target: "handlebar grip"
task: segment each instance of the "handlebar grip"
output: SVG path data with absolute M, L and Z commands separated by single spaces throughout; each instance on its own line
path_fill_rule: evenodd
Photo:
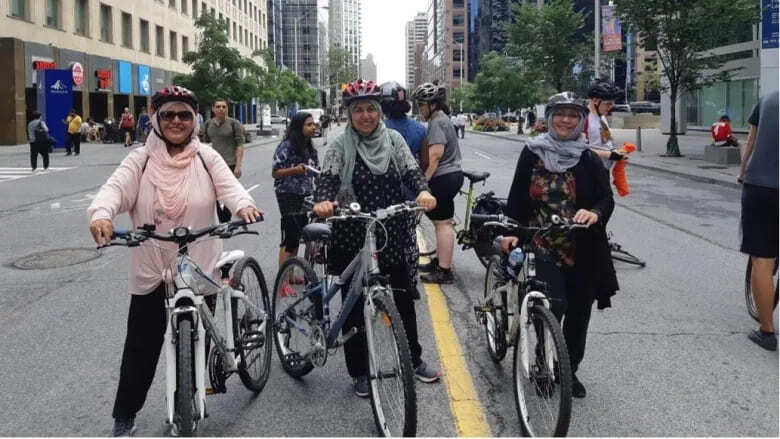
M 126 237 L 130 235 L 131 231 L 126 229 L 122 229 L 116 228 L 118 229 L 114 229 L 112 235 L 111 239 L 121 238 Z
M 494 222 L 502 222 L 505 216 L 501 215 L 492 215 L 476 214 L 472 214 L 470 218 L 473 223 L 477 223 Z

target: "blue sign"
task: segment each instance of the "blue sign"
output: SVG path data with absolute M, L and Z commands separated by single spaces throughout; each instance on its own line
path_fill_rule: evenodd
M 151 91 L 151 86 L 150 67 L 145 65 L 138 65 L 138 89 L 139 95 L 149 96 Z
M 38 94 L 37 99 L 38 111 L 40 111 L 50 131 L 50 135 L 56 140 L 56 146 L 64 148 L 67 129 L 64 121 L 70 111 L 73 107 L 72 86 L 72 74 L 71 70 L 53 70 L 43 70 L 38 72 Z
M 779 47 L 778 26 L 778 5 L 780 4 L 780 0 L 762 0 L 762 49 L 771 49 Z
M 131 63 L 123 61 L 117 61 L 119 77 L 118 92 L 121 94 L 132 94 L 132 76 Z

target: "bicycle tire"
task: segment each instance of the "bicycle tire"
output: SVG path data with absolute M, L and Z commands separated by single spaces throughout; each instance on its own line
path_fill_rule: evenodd
M 238 261 L 234 268 L 233 279 L 238 282 L 233 286 L 244 293 L 251 302 L 266 313 L 265 321 L 258 319 L 244 303 L 237 299 L 231 299 L 233 330 L 235 342 L 235 351 L 238 358 L 238 374 L 245 387 L 254 393 L 258 393 L 262 391 L 269 377 L 272 354 L 272 312 L 270 308 L 267 286 L 262 270 L 255 258 L 247 257 Z M 253 353 L 259 356 L 253 357 Z
M 488 304 L 485 300 L 484 305 L 492 305 L 494 308 L 493 312 L 485 313 L 485 321 L 484 323 L 488 352 L 493 362 L 498 363 L 502 361 L 505 357 L 507 352 L 506 335 L 507 324 L 506 313 L 506 304 L 503 299 L 501 304 Z M 484 286 L 483 297 L 486 300 L 496 287 L 501 277 L 501 264 L 500 257 L 495 256 L 491 258 L 486 271 Z
M 756 304 L 753 296 L 751 284 L 752 260 L 749 256 L 746 267 L 745 282 L 745 295 L 746 305 L 748 313 L 756 322 L 760 321 Z M 778 261 L 776 260 L 773 274 L 775 277 L 775 291 L 773 312 L 777 308 L 779 298 L 778 293 L 778 280 L 777 276 L 778 268 Z
M 185 437 L 191 437 L 196 430 L 194 371 L 193 330 L 190 318 L 181 317 L 178 322 L 177 345 L 177 379 L 175 395 L 174 418 L 174 427 L 178 436 Z
M 390 294 L 391 290 L 385 287 L 382 292 L 374 293 L 373 301 L 375 313 L 368 309 L 368 300 L 365 301 L 364 316 L 368 348 L 369 366 L 370 397 L 376 425 L 378 432 L 384 437 L 397 436 L 411 437 L 416 435 L 417 414 L 416 397 L 410 350 L 402 321 Z M 399 404 L 392 399 L 402 396 L 403 402 Z M 403 416 L 403 420 L 389 419 L 399 415 Z
M 477 242 L 474 245 L 473 249 L 477 258 L 483 266 L 483 267 L 487 268 L 494 253 L 492 250 L 492 245 Z
M 305 359 L 301 356 L 310 348 L 309 338 L 299 331 L 291 329 L 286 317 L 282 320 L 280 312 L 286 310 L 289 306 L 284 306 L 287 297 L 296 297 L 303 292 L 318 279 L 311 266 L 303 259 L 296 257 L 284 262 L 280 268 L 275 281 L 272 309 L 274 318 L 273 325 L 273 336 L 278 356 L 281 362 L 283 370 L 289 375 L 295 378 L 301 378 L 310 372 L 314 367 L 310 360 Z M 295 319 L 298 324 L 306 326 L 307 332 L 311 333 L 311 327 L 306 320 L 300 317 L 312 318 L 311 314 L 313 305 L 309 300 L 303 300 L 296 307 L 287 311 L 289 316 Z M 296 283 L 298 276 L 301 282 Z M 290 284 L 290 278 L 295 282 Z M 292 292 L 296 296 L 291 296 Z
M 612 259 L 641 267 L 645 267 L 646 263 L 635 256 L 624 250 L 620 249 L 612 248 L 611 251 L 611 255 Z
M 528 346 L 521 346 L 521 336 L 516 337 L 513 370 L 515 401 L 520 424 L 524 435 L 546 437 L 567 435 L 571 416 L 572 394 L 571 396 L 572 378 L 568 352 L 560 325 L 550 310 L 543 306 L 536 304 L 528 310 L 528 322 L 523 322 L 521 330 L 527 331 Z M 541 325 L 543 334 L 549 334 L 549 337 L 543 336 L 542 348 L 544 353 L 550 352 L 556 357 L 552 359 L 554 371 L 547 370 L 547 362 L 544 356 L 538 357 L 538 329 Z M 529 378 L 523 376 L 521 361 L 522 351 L 527 350 L 529 358 Z M 557 406 L 551 410 L 547 407 L 543 407 L 544 410 L 534 410 L 531 402 L 538 399 L 540 406 L 548 401 L 557 401 Z M 544 417 L 549 419 L 537 419 Z M 545 424 L 549 428 L 543 428 Z M 548 340 L 552 346 L 548 345 Z

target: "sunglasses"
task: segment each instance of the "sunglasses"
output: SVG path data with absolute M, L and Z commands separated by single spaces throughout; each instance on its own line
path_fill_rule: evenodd
M 193 120 L 193 114 L 189 111 L 178 111 L 180 112 L 172 111 L 162 111 L 159 115 L 162 120 L 169 122 L 173 121 L 178 116 L 179 120 L 185 122 Z

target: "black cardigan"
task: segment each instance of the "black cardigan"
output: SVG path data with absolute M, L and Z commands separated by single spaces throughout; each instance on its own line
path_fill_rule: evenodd
M 576 208 L 599 211 L 599 221 L 587 229 L 576 229 L 572 235 L 575 242 L 575 266 L 578 294 L 583 294 L 598 301 L 598 309 L 611 307 L 610 298 L 619 288 L 606 233 L 606 225 L 614 209 L 614 201 L 608 173 L 600 159 L 591 150 L 585 150 L 579 161 L 572 169 L 575 175 L 576 195 Z M 508 198 L 506 214 L 522 224 L 527 224 L 536 202 L 530 199 L 529 190 L 532 170 L 539 157 L 526 147 L 522 152 L 518 160 L 516 170 Z

